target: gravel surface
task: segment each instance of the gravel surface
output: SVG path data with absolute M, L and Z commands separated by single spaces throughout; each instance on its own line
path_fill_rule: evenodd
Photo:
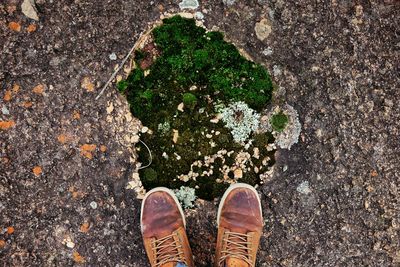
M 400 109 L 399 50 L 400 6 L 398 1 L 310 1 L 259 0 L 255 1 L 204 1 L 194 11 L 208 28 L 218 28 L 257 61 L 266 65 L 280 88 L 278 93 L 298 111 L 302 127 L 300 142 L 288 150 L 278 150 L 276 170 L 271 180 L 259 188 L 263 200 L 265 227 L 258 258 L 258 266 L 400 266 Z M 0 266 L 147 266 L 139 228 L 140 203 L 134 190 L 124 188 L 135 172 L 134 145 L 141 123 L 129 115 L 127 104 L 111 85 L 101 98 L 94 100 L 101 88 L 144 30 L 164 13 L 180 12 L 179 1 L 75 0 L 36 0 L 39 22 L 28 18 L 21 13 L 21 1 L 7 0 L 0 3 L 0 231 Z M 211 266 L 216 236 L 216 202 L 198 201 L 195 210 L 188 211 L 188 232 L 198 266 Z

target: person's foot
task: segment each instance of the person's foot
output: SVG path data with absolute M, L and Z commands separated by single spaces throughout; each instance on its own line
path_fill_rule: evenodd
M 261 207 L 261 202 L 256 190 L 252 186 L 241 183 L 237 183 L 228 188 L 221 200 L 218 211 L 218 232 L 215 263 L 216 267 L 223 267 L 227 266 L 232 267 L 251 267 L 255 266 L 256 256 L 263 227 L 263 221 Z
M 172 267 L 180 263 L 193 267 L 193 263 L 192 254 L 188 239 L 185 230 L 185 219 L 180 205 L 172 191 L 166 188 L 159 187 L 148 192 L 143 200 L 141 212 L 141 228 L 145 249 L 152 267 Z

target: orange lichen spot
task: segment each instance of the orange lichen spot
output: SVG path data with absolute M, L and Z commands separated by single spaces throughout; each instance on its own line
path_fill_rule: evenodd
M 19 89 L 20 91 L 20 86 L 18 84 L 14 84 L 13 87 L 13 89 L 12 89 L 14 93 L 18 93 Z
M 84 197 L 85 195 L 83 192 L 79 191 L 74 191 L 72 192 L 72 196 L 74 199 L 78 199 Z
M 7 234 L 11 234 L 10 235 L 14 233 L 15 230 L 14 227 L 10 226 L 8 227 L 7 228 Z
M 81 155 L 87 157 L 85 158 L 92 159 L 93 157 L 93 156 L 91 152 L 92 152 L 96 149 L 96 145 L 94 144 L 85 144 L 80 147 L 80 151 Z
M 24 101 L 22 105 L 26 108 L 30 108 L 33 104 L 33 103 L 29 101 L 25 101 L 25 103 Z
M 15 124 L 15 122 L 13 121 L 0 121 L 0 129 L 2 130 L 6 130 L 14 126 Z
M 378 172 L 375 170 L 374 169 L 371 173 L 371 176 L 374 177 L 378 176 Z
M 80 118 L 80 113 L 79 112 L 75 110 L 73 113 L 73 119 L 79 120 Z
M 105 145 L 101 145 L 100 148 L 101 153 L 102 152 L 106 152 L 107 151 L 107 147 Z
M 65 134 L 61 134 L 59 135 L 58 135 L 57 139 L 60 143 L 64 144 L 69 142 L 72 141 L 73 137 L 72 139 L 72 136 Z
M 84 193 L 80 191 L 76 191 L 74 186 L 70 186 L 68 191 L 69 191 L 74 199 L 76 199 L 84 197 L 85 194 Z
M 42 168 L 39 166 L 35 166 L 32 170 L 35 176 L 39 176 L 42 172 Z
M 60 143 L 65 144 L 67 141 L 68 137 L 66 135 L 62 134 L 60 134 L 57 138 Z
M 40 95 L 43 94 L 44 90 L 44 86 L 45 87 L 43 84 L 40 84 L 38 85 L 33 88 L 33 92 L 36 94 Z
M 11 91 L 10 90 L 6 90 L 4 96 L 4 101 L 10 101 L 12 97 Z
M 0 249 L 4 248 L 6 244 L 5 240 L 0 239 Z
M 88 222 L 84 222 L 80 227 L 80 231 L 84 233 L 86 233 L 90 230 L 89 229 L 90 226 Z
M 79 263 L 77 264 L 81 264 L 85 263 L 85 261 L 84 257 L 83 257 L 76 251 L 74 251 L 73 254 L 73 258 L 74 262 Z
M 14 31 L 19 32 L 21 31 L 21 24 L 17 22 L 10 22 L 8 25 L 9 28 Z
M 85 89 L 89 92 L 93 92 L 95 87 L 93 83 L 91 81 L 89 77 L 84 77 L 81 83 L 81 87 Z
M 27 28 L 27 32 L 30 33 L 34 32 L 35 30 L 36 32 L 37 26 L 34 24 L 30 24 Z

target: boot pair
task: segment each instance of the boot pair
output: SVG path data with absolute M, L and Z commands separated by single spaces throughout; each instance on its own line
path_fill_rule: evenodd
M 255 267 L 256 255 L 263 226 L 262 212 L 260 199 L 256 190 L 251 186 L 246 184 L 238 183 L 229 187 L 222 198 L 219 206 L 217 218 L 218 228 L 218 234 L 216 246 L 215 265 L 213 266 L 220 267 L 232 266 L 239 267 Z M 192 267 L 194 266 L 192 253 L 185 230 L 186 223 L 182 209 L 177 199 L 172 191 L 166 188 L 159 187 L 152 190 L 147 193 L 142 203 L 141 216 L 141 229 L 143 237 L 145 249 L 152 267 L 176 267 L 185 266 Z

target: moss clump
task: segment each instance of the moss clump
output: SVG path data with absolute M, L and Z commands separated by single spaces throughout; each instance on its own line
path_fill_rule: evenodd
M 183 102 L 185 106 L 190 108 L 192 109 L 196 106 L 197 102 L 197 98 L 194 94 L 190 93 L 184 93 L 183 96 Z
M 270 122 L 272 127 L 274 131 L 278 132 L 282 132 L 285 128 L 289 121 L 288 116 L 281 111 L 281 112 L 278 113 L 271 116 Z
M 144 188 L 150 189 L 156 186 L 165 186 L 176 189 L 185 186 L 196 188 L 196 196 L 205 199 L 211 199 L 222 194 L 229 185 L 223 181 L 233 177 L 222 174 L 222 168 L 235 165 L 235 157 L 244 149 L 243 145 L 234 141 L 230 129 L 226 128 L 222 120 L 212 122 L 219 112 L 216 107 L 227 107 L 233 102 L 243 102 L 258 113 L 270 101 L 273 88 L 269 74 L 265 68 L 244 58 L 233 45 L 225 41 L 221 32 L 208 32 L 203 28 L 196 26 L 195 21 L 177 16 L 162 20 L 163 24 L 152 31 L 153 43 L 147 44 L 148 50 L 134 51 L 137 68 L 132 71 L 126 80 L 118 83 L 118 90 L 126 96 L 133 114 L 152 130 L 140 137 L 151 149 L 153 161 L 151 167 L 139 171 Z M 244 173 L 243 180 L 253 184 L 259 181 L 258 175 L 252 171 Z M 148 150 L 137 145 L 140 162 L 149 162 Z M 223 159 L 219 158 L 204 164 L 210 157 L 217 155 L 223 151 L 234 151 Z M 187 174 L 196 174 L 196 178 L 185 179 Z M 201 165 L 192 165 L 197 161 L 203 161 Z M 253 168 L 250 161 L 246 170 Z M 185 109 L 178 108 L 183 101 Z M 255 145 L 251 145 L 247 149 L 252 150 Z
M 143 170 L 143 177 L 144 179 L 149 181 L 156 182 L 157 178 L 157 172 L 152 168 L 147 168 Z

